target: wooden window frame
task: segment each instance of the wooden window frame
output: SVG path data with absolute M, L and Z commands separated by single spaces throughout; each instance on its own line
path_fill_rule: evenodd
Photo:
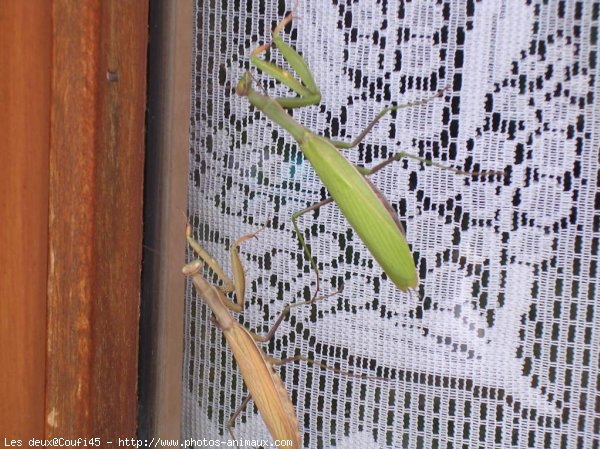
M 50 438 L 99 437 L 104 443 L 135 436 L 137 421 L 137 380 L 139 297 L 141 261 L 148 10 L 148 1 L 91 0 L 87 1 L 41 1 L 3 2 L 0 14 L 0 98 L 0 135 L 8 136 L 0 154 L 0 178 L 2 197 L 0 211 L 3 272 L 1 279 L 0 358 L 3 367 L 0 382 L 0 435 L 10 439 Z

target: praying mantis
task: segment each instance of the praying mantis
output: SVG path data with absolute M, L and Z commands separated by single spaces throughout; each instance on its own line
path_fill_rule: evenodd
M 254 90 L 252 74 L 246 71 L 236 86 L 236 94 L 247 97 L 251 104 L 292 135 L 328 191 L 331 197 L 292 215 L 292 222 L 298 239 L 317 277 L 317 292 L 319 284 L 319 271 L 297 223 L 299 217 L 328 203 L 335 202 L 349 223 L 386 274 L 398 288 L 404 292 L 417 287 L 419 282 L 414 260 L 405 236 L 405 231 L 395 211 L 385 197 L 367 177 L 388 165 L 403 158 L 411 158 L 426 164 L 450 170 L 460 174 L 474 174 L 433 162 L 401 151 L 370 169 L 354 165 L 341 153 L 339 149 L 349 149 L 360 143 L 378 121 L 389 112 L 408 107 L 421 105 L 441 96 L 443 90 L 430 98 L 412 103 L 388 107 L 382 110 L 356 139 L 349 143 L 330 140 L 314 133 L 299 123 L 284 110 L 319 104 L 321 95 L 307 63 L 297 51 L 283 41 L 280 32 L 293 19 L 290 13 L 273 29 L 271 42 L 260 46 L 251 53 L 251 64 L 290 88 L 297 96 L 273 98 Z M 283 68 L 258 57 L 271 46 L 275 46 L 299 77 L 300 81 Z
M 237 239 L 230 247 L 231 262 L 233 273 L 233 280 L 227 276 L 218 262 L 191 237 L 191 225 L 186 226 L 186 239 L 198 257 L 183 267 L 183 274 L 191 277 L 196 290 L 213 312 L 215 324 L 221 329 L 233 354 L 249 392 L 248 396 L 233 414 L 227 425 L 230 435 L 235 439 L 232 429 L 234 421 L 252 398 L 275 441 L 288 441 L 285 447 L 300 448 L 300 434 L 293 404 L 280 377 L 272 366 L 298 361 L 303 361 L 314 364 L 314 360 L 301 356 L 293 356 L 282 360 L 278 360 L 268 356 L 258 347 L 257 342 L 266 342 L 270 340 L 292 308 L 310 304 L 338 293 L 321 297 L 314 296 L 311 300 L 288 304 L 282 311 L 269 332 L 263 336 L 252 333 L 242 326 L 231 316 L 230 311 L 239 312 L 243 310 L 245 298 L 245 271 L 239 255 L 239 248 L 242 243 L 256 236 L 264 227 L 254 232 L 246 234 Z M 209 283 L 200 273 L 204 262 L 222 282 L 223 286 L 219 288 Z M 323 363 L 316 363 L 320 367 L 353 377 L 367 379 L 388 380 L 377 376 L 358 375 L 329 367 Z M 234 292 L 236 301 L 232 302 L 226 298 L 225 293 Z
M 293 404 L 283 382 L 272 366 L 291 362 L 304 361 L 341 374 L 356 378 L 386 381 L 390 380 L 377 376 L 361 375 L 336 369 L 303 356 L 298 355 L 279 360 L 267 356 L 256 343 L 269 341 L 292 308 L 311 304 L 334 295 L 340 292 L 324 296 L 315 296 L 310 300 L 288 304 L 282 311 L 269 332 L 263 336 L 257 335 L 247 330 L 231 316 L 230 311 L 241 312 L 244 307 L 246 274 L 239 253 L 239 248 L 242 243 L 256 236 L 264 227 L 254 232 L 239 237 L 230 247 L 230 251 L 233 279 L 227 276 L 219 263 L 198 243 L 192 237 L 191 225 L 186 226 L 186 239 L 198 257 L 183 267 L 183 274 L 190 277 L 198 293 L 213 312 L 213 321 L 222 331 L 236 361 L 248 390 L 249 394 L 229 420 L 227 428 L 231 436 L 235 439 L 232 428 L 236 418 L 252 398 L 274 441 L 287 441 L 286 446 L 295 449 L 301 447 L 300 434 Z M 205 263 L 222 283 L 223 287 L 217 287 L 208 282 L 200 273 Z M 233 291 L 237 301 L 229 301 L 225 295 Z
M 273 369 L 274 360 L 270 358 L 258 347 L 257 342 L 268 341 L 284 318 L 294 304 L 288 305 L 284 310 L 269 333 L 265 336 L 253 335 L 241 325 L 231 316 L 230 311 L 241 312 L 243 308 L 245 291 L 245 275 L 238 249 L 241 243 L 255 236 L 258 231 L 242 236 L 232 244 L 230 250 L 233 273 L 233 281 L 227 276 L 222 268 L 191 236 L 191 227 L 189 224 L 186 228 L 186 239 L 199 258 L 185 265 L 182 271 L 186 275 L 191 277 L 196 290 L 213 312 L 215 322 L 221 329 L 230 347 L 250 393 L 230 419 L 227 426 L 230 435 L 235 439 L 232 429 L 234 420 L 252 398 L 265 422 L 274 440 L 287 440 L 292 442 L 292 448 L 301 448 L 297 419 L 292 402 L 279 375 Z M 203 266 L 202 262 L 206 263 L 224 284 L 221 289 L 209 283 L 199 272 Z M 224 294 L 231 291 L 235 291 L 236 302 L 229 301 Z

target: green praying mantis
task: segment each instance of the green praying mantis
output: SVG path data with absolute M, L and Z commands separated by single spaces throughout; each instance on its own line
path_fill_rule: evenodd
M 236 87 L 236 94 L 247 97 L 251 104 L 291 134 L 329 192 L 331 197 L 292 215 L 292 221 L 298 239 L 317 277 L 317 292 L 319 284 L 319 271 L 297 223 L 299 216 L 334 201 L 351 226 L 356 232 L 386 274 L 399 289 L 405 292 L 418 286 L 419 281 L 412 254 L 406 239 L 404 229 L 390 203 L 367 177 L 388 165 L 403 158 L 410 158 L 429 165 L 451 170 L 460 174 L 480 175 L 445 166 L 404 152 L 400 152 L 369 169 L 354 165 L 340 151 L 340 149 L 349 149 L 360 143 L 378 121 L 389 112 L 408 107 L 422 105 L 442 95 L 440 90 L 435 96 L 421 101 L 384 108 L 354 141 L 347 143 L 328 139 L 314 133 L 299 123 L 284 110 L 318 104 L 321 96 L 307 63 L 297 51 L 283 41 L 280 32 L 293 19 L 290 13 L 272 31 L 272 42 L 258 47 L 251 53 L 251 64 L 290 88 L 297 96 L 273 98 L 253 89 L 253 79 L 250 72 L 245 72 Z M 271 46 L 275 46 L 301 80 L 296 79 L 290 72 L 258 57 Z

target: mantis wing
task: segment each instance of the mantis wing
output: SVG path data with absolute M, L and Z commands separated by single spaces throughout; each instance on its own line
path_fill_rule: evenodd
M 292 440 L 292 448 L 301 448 L 297 419 L 292 402 L 281 379 L 247 330 L 237 323 L 224 334 L 229 345 L 232 349 L 235 359 L 242 374 L 245 383 L 258 409 L 274 440 Z

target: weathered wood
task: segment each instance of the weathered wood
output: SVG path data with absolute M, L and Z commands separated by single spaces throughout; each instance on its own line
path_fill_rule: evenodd
M 147 1 L 81 1 L 55 0 L 52 9 L 53 38 L 49 223 L 48 321 L 47 437 L 93 436 L 113 440 L 117 437 L 133 437 L 136 429 L 136 392 L 140 271 L 141 267 L 142 197 L 147 29 Z

